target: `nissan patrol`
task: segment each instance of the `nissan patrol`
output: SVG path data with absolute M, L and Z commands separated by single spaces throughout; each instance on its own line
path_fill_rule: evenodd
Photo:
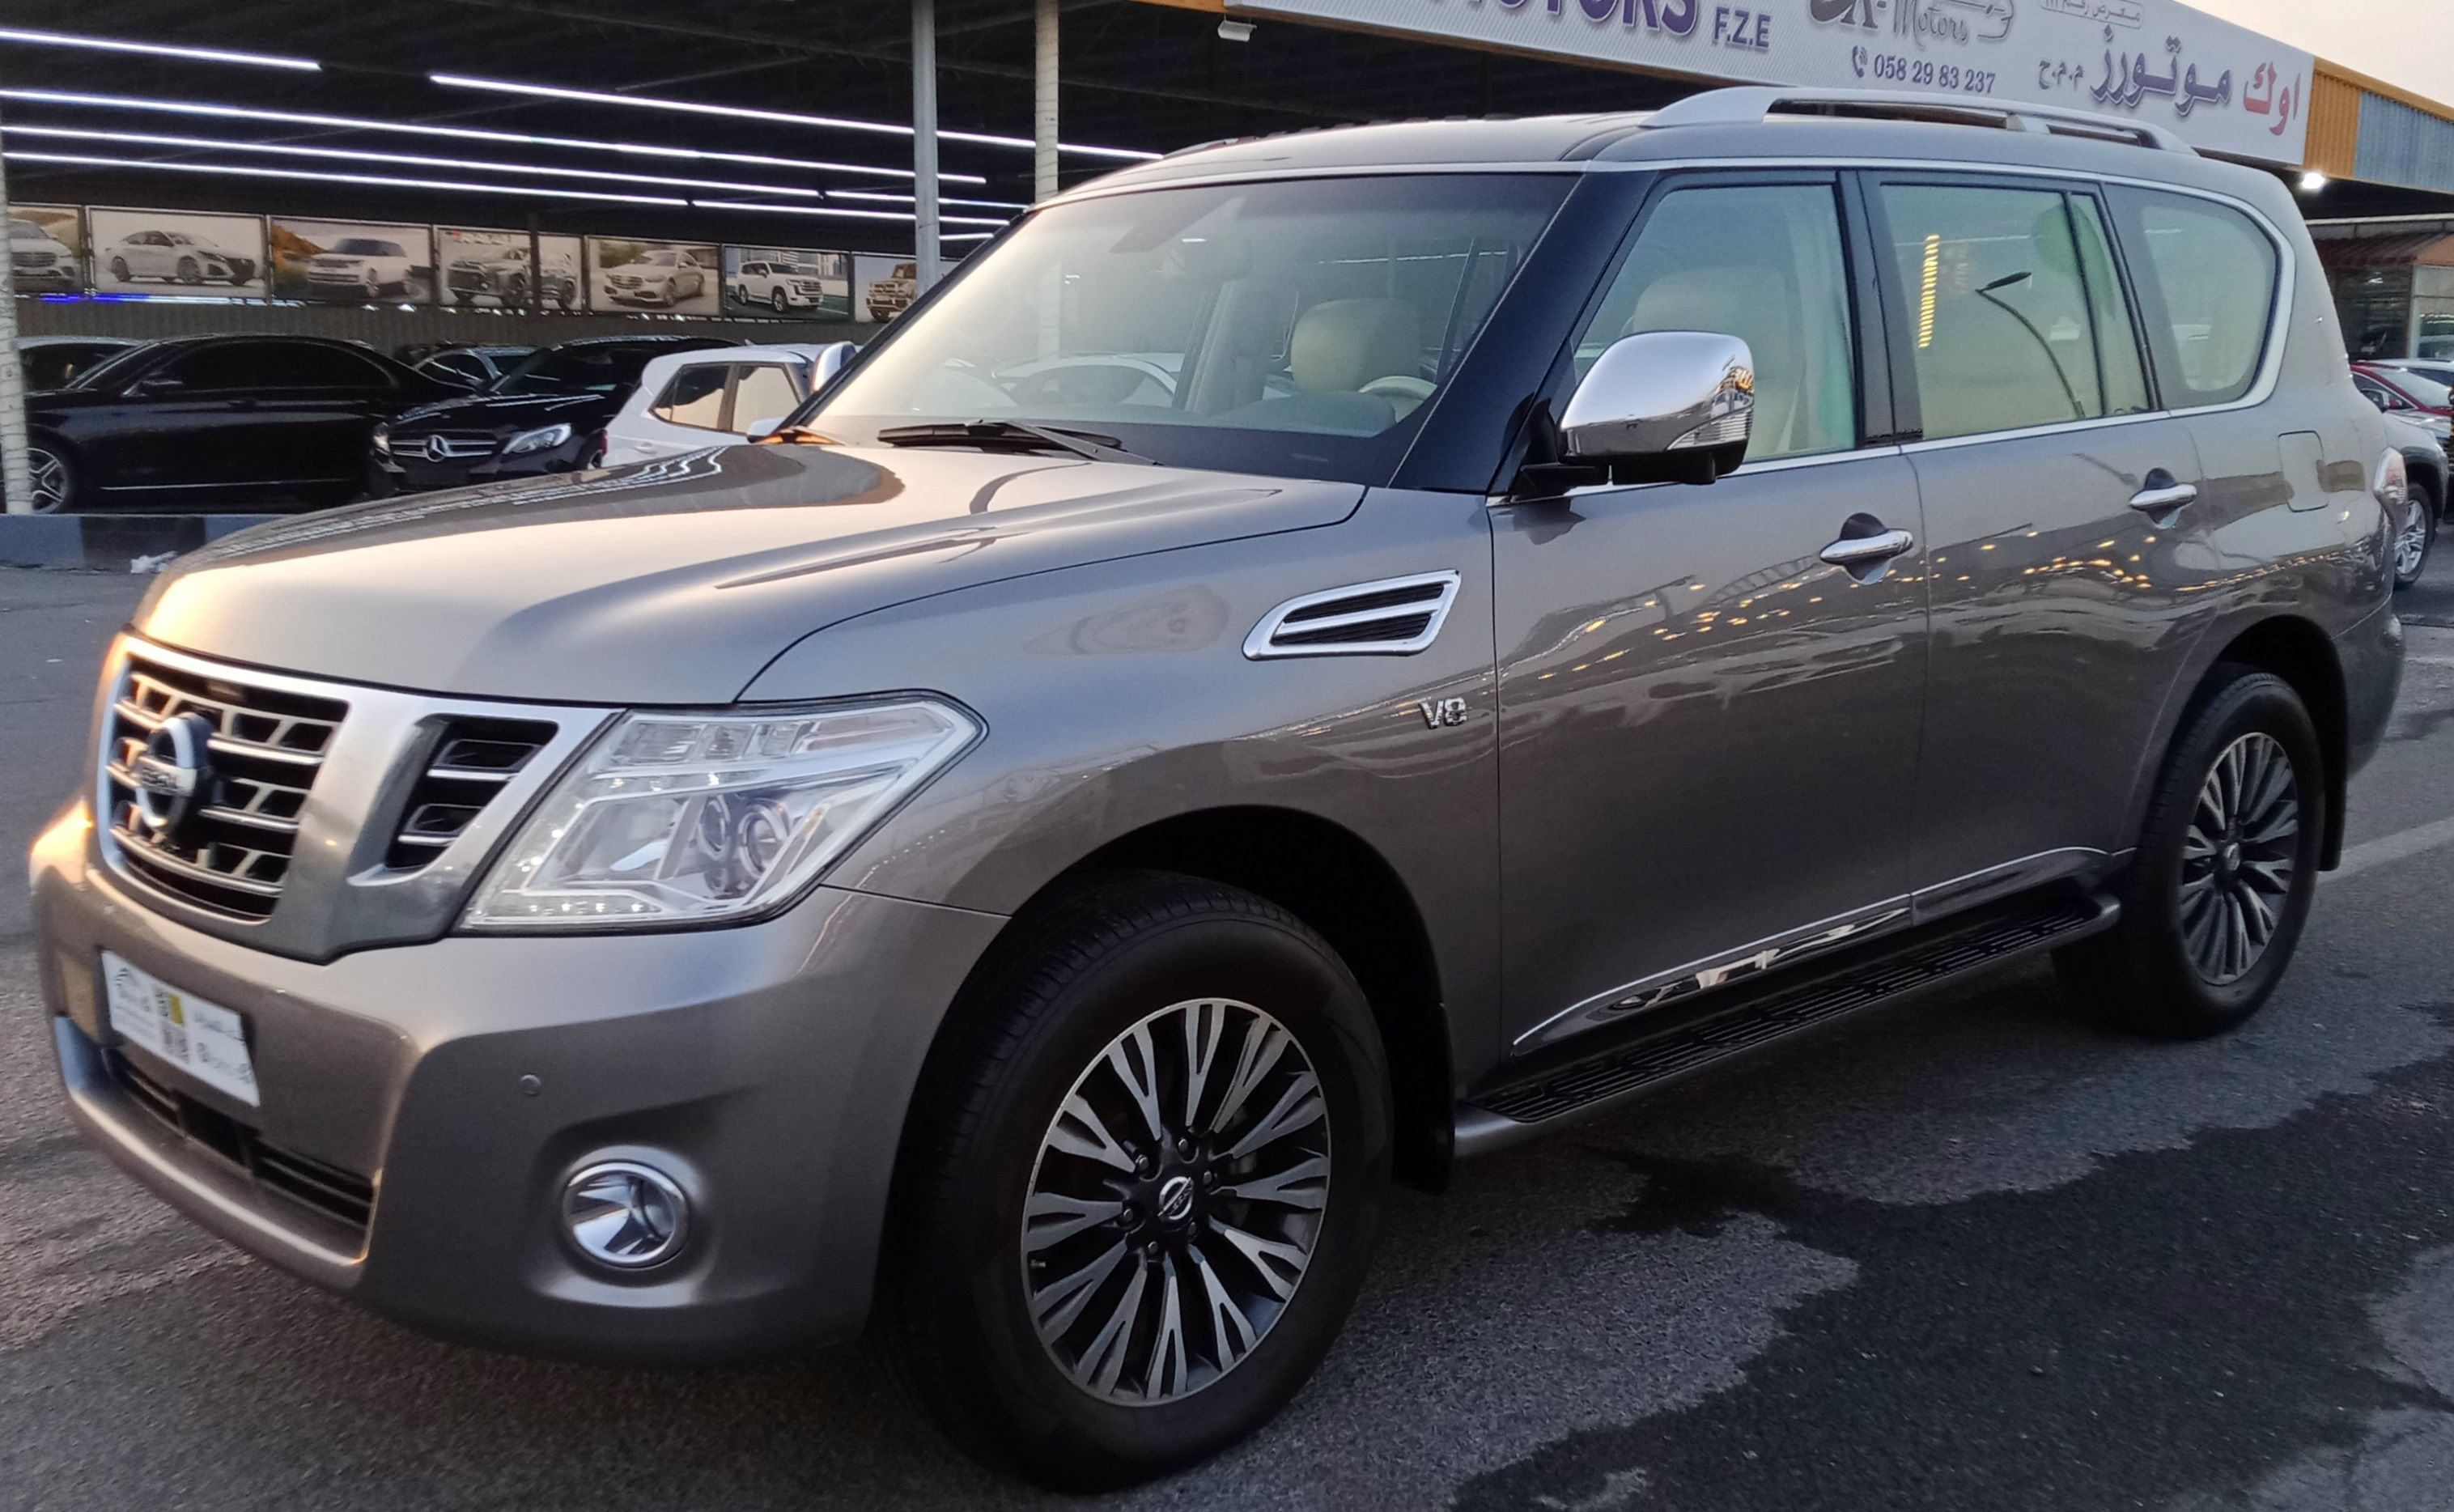
M 1132 168 L 1045 203 L 922 300 L 767 442 L 358 508 L 243 533 L 175 563 L 108 655 L 86 783 L 30 857 L 53 1041 L 75 1120 L 140 1181 L 237 1246 L 425 1330 L 512 1348 L 637 1362 L 715 1361 L 870 1333 L 922 1403 L 967 1448 L 1054 1483 L 1107 1485 L 1187 1464 L 1255 1430 L 1301 1386 L 1356 1300 L 1387 1190 L 1941 982 L 2049 951 L 2084 1012 L 2146 1036 L 2219 1033 L 2269 999 L 2343 837 L 2345 780 L 2379 745 L 2402 665 L 2390 592 L 2404 462 L 2353 386 L 2319 259 L 2276 178 L 2204 159 L 2154 127 L 2030 107 L 1749 89 L 1704 93 L 1653 114 L 1380 126 L 1215 146 Z

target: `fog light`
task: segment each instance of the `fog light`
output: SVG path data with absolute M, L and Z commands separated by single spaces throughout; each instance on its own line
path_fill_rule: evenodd
M 575 1246 L 590 1259 L 611 1267 L 633 1270 L 657 1265 L 678 1254 L 687 1236 L 689 1202 L 680 1187 L 669 1177 L 652 1167 L 633 1161 L 605 1161 L 583 1168 L 565 1186 L 562 1220 Z

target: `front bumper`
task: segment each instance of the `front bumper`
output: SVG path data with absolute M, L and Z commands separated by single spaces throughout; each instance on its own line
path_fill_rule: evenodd
M 372 454 L 368 490 L 376 498 L 577 471 L 595 432 L 577 432 L 563 446 L 507 457 L 498 453 L 478 459 L 435 461 L 401 454 L 407 443 L 396 437 L 393 454 Z
M 125 893 L 94 860 L 86 808 L 65 812 L 36 843 L 31 861 L 41 980 L 74 1121 L 118 1163 L 175 1208 L 243 1249 L 402 1321 L 450 1338 L 571 1358 L 680 1364 L 753 1358 L 850 1337 L 867 1318 L 891 1175 L 912 1088 L 947 1002 L 1003 921 L 989 916 L 822 887 L 782 917 L 735 929 L 600 937 L 458 937 L 309 964 L 200 934 L 152 913 Z M 650 1159 L 681 1180 L 693 1199 L 693 1241 L 669 1264 L 631 1277 L 592 1269 L 566 1244 L 553 1212 L 564 1180 L 582 1164 L 608 1154 Z M 250 1109 L 111 1034 L 97 981 L 102 950 L 244 1016 L 262 1103 Z M 262 1143 L 373 1180 L 372 1213 L 358 1231 L 254 1179 L 206 1142 L 167 1130 L 108 1069 L 111 1054 Z

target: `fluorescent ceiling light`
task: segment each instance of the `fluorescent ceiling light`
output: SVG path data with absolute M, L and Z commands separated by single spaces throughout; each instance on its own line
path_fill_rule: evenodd
M 443 86 L 574 101 L 908 137 L 915 134 L 911 125 L 855 118 L 818 115 L 512 82 L 449 73 L 431 73 L 430 81 Z M 940 139 L 1033 151 L 1036 145 L 1029 138 L 940 130 Z M 1155 160 L 1163 154 L 1126 149 L 1058 143 L 1060 151 L 1131 161 Z
M 517 146 L 538 146 L 678 159 L 734 163 L 908 180 L 915 178 L 912 170 L 629 142 L 542 135 L 497 131 L 130 96 L 43 90 L 0 88 L 0 99 L 91 108 L 318 127 L 348 131 L 417 135 Z M 985 185 L 981 175 L 941 172 L 941 181 Z
M 186 172 L 202 174 L 292 179 L 517 196 L 521 195 L 679 207 L 691 204 L 684 199 L 586 191 L 558 190 L 535 186 L 495 185 L 351 173 L 321 170 L 289 170 L 228 164 L 183 163 L 7 149 L 0 156 L 11 161 Z
M 83 49 L 171 57 L 202 61 L 320 72 L 320 64 L 309 59 L 223 50 L 134 42 L 12 28 L 0 28 L 0 42 Z
M 912 204 L 916 202 L 916 195 L 909 193 L 859 191 L 829 190 L 824 196 L 831 200 L 852 200 Z M 1023 203 L 939 196 L 939 205 L 964 206 L 1019 211 L 1031 208 Z
M 693 208 L 778 212 L 825 217 L 865 219 L 913 223 L 917 219 L 914 212 L 753 202 L 692 200 Z M 1001 227 L 1008 223 L 1004 218 L 953 215 L 940 217 L 941 225 L 965 225 Z
M 245 142 L 168 134 L 115 131 L 11 124 L 6 128 L 8 135 L 71 139 L 284 155 L 487 172 L 531 174 L 654 186 L 760 192 L 813 198 L 822 197 L 817 190 L 786 186 L 639 174 L 337 149 Z

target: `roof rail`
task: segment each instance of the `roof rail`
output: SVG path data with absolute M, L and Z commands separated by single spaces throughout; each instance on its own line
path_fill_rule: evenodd
M 2195 155 L 2195 150 L 2173 131 L 2149 123 L 2062 107 L 1985 98 L 1901 91 L 1745 86 L 1706 91 L 1654 111 L 1644 124 L 1651 128 L 1759 123 L 1780 108 L 1829 107 L 1905 118 L 1964 117 L 1992 122 L 2008 129 L 2043 132 L 2061 126 L 2077 132 L 2126 138 L 2155 150 Z

